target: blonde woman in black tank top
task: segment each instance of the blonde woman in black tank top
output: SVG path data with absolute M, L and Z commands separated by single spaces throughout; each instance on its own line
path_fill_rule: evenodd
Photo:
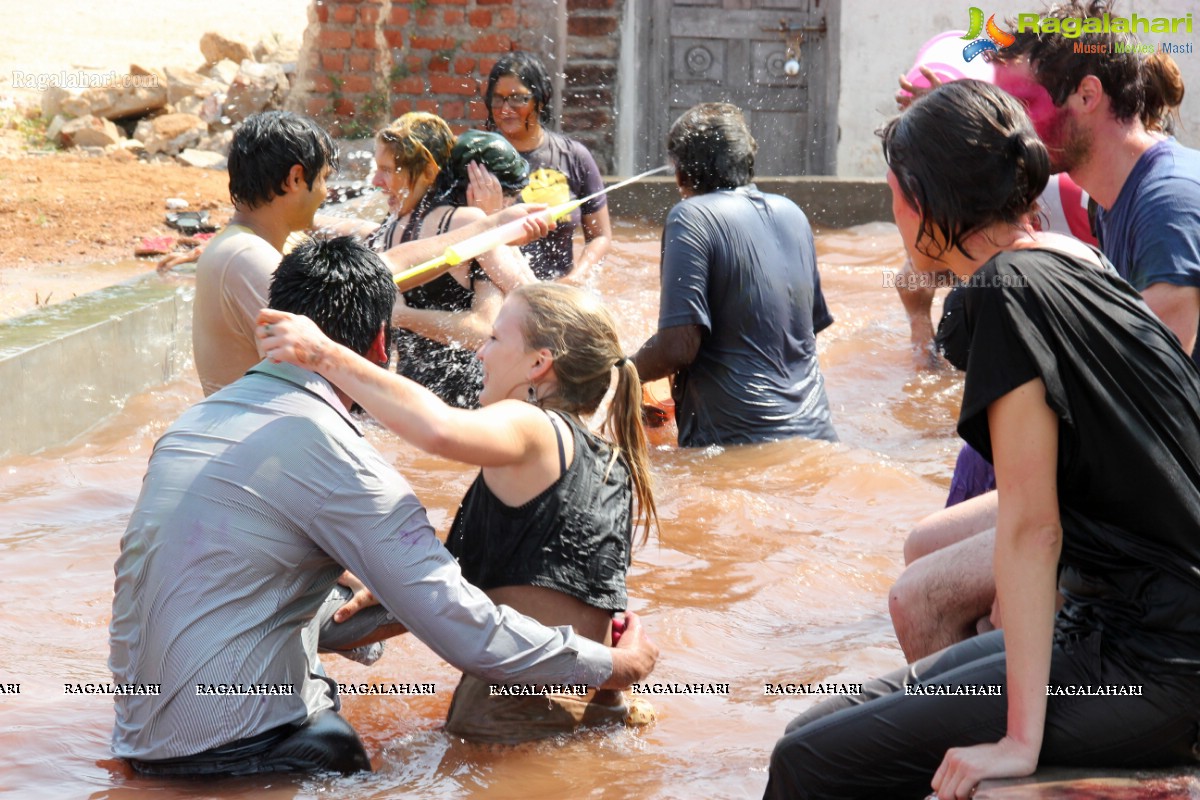
M 645 539 L 657 520 L 650 484 L 646 443 L 641 424 L 641 390 L 635 366 L 624 357 L 612 318 L 594 296 L 573 286 L 541 283 L 519 287 L 508 296 L 479 355 L 484 370 L 481 409 L 453 409 L 417 384 L 382 370 L 325 337 L 308 319 L 266 309 L 259 315 L 261 347 L 273 359 L 304 365 L 328 378 L 388 428 L 429 453 L 482 467 L 461 508 L 451 534 L 464 576 L 495 600 L 550 625 L 572 625 L 580 635 L 605 643 L 612 641 L 613 614 L 627 608 L 625 580 L 636 527 Z M 620 693 L 491 697 L 486 681 L 465 675 L 452 707 L 447 729 L 465 738 L 506 742 L 541 737 L 587 725 L 626 719 L 628 709 Z M 600 434 L 592 433 L 582 421 L 594 413 L 615 381 L 614 395 Z M 642 636 L 637 618 L 626 612 L 624 636 Z

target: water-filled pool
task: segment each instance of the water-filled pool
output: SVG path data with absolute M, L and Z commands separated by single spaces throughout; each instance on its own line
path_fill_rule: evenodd
M 913 521 L 942 505 L 954 454 L 953 420 L 962 386 L 955 376 L 914 373 L 903 312 L 880 273 L 898 268 L 903 256 L 894 226 L 878 224 L 818 236 L 823 287 L 838 322 L 820 336 L 820 356 L 841 445 L 796 441 L 711 452 L 660 446 L 652 455 L 663 525 L 662 536 L 637 552 L 629 583 L 633 606 L 662 650 L 655 681 L 730 685 L 728 694 L 653 697 L 660 721 L 648 729 L 610 731 L 516 747 L 475 746 L 453 741 L 439 730 L 458 673 L 413 640 L 393 642 L 387 655 L 370 670 L 336 658 L 327 667 L 341 681 L 437 684 L 434 697 L 346 699 L 345 712 L 364 739 L 377 772 L 352 778 L 269 777 L 196 785 L 140 780 L 110 756 L 111 698 L 65 694 L 64 683 L 107 682 L 107 633 L 115 557 L 154 440 L 178 414 L 201 396 L 193 373 L 132 399 L 118 416 L 69 446 L 0 461 L 0 573 L 7 600 L 0 609 L 0 641 L 5 643 L 0 684 L 20 683 L 20 695 L 0 694 L 0 788 L 42 798 L 197 797 L 312 797 L 677 798 L 761 796 L 770 749 L 788 721 L 818 699 L 810 696 L 766 696 L 764 683 L 859 682 L 903 663 L 886 612 L 886 591 L 900 570 L 902 538 Z M 657 308 L 658 228 L 617 221 L 616 246 L 596 286 L 613 309 L 630 352 L 653 330 Z M 473 470 L 422 454 L 382 430 L 369 435 L 409 479 L 443 535 Z M 53 414 L 55 398 L 46 398 L 46 414 Z

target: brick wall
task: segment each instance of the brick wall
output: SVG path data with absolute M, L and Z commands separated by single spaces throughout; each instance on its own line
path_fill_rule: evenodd
M 369 137 L 385 122 L 411 110 L 428 111 L 442 116 L 457 131 L 481 126 L 487 115 L 481 98 L 489 70 L 503 53 L 520 49 L 537 51 L 551 71 L 565 72 L 561 130 L 590 146 L 603 172 L 612 172 L 619 18 L 624 0 L 567 0 L 565 64 L 559 65 L 558 6 L 551 0 L 317 0 L 311 4 L 300 64 L 301 82 L 294 88 L 289 106 L 317 117 L 340 136 Z

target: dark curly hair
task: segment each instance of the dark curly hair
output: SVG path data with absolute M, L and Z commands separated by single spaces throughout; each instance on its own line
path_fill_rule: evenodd
M 245 120 L 234 132 L 228 156 L 229 190 L 233 204 L 250 209 L 258 208 L 282 193 L 287 177 L 293 166 L 300 165 L 310 191 L 326 166 L 337 171 L 337 150 L 331 137 L 321 126 L 309 117 L 285 111 L 270 111 L 253 115 Z

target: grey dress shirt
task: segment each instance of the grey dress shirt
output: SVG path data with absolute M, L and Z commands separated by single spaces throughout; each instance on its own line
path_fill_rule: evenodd
M 424 510 L 406 482 L 367 440 L 325 379 L 304 369 L 262 362 L 241 379 L 189 409 L 157 442 L 117 560 L 109 662 L 116 684 L 160 684 L 160 694 L 118 694 L 112 744 L 116 756 L 152 760 L 191 755 L 303 719 L 318 710 L 337 706 L 335 686 L 322 676 L 311 620 L 345 566 L 360 577 L 390 613 L 440 656 L 462 670 L 493 682 L 601 684 L 612 674 L 612 659 L 607 647 L 574 634 L 570 627 L 548 628 L 492 600 L 464 580 L 457 563 L 436 538 Z M 293 685 L 292 695 L 203 695 L 197 687 L 211 685 Z

